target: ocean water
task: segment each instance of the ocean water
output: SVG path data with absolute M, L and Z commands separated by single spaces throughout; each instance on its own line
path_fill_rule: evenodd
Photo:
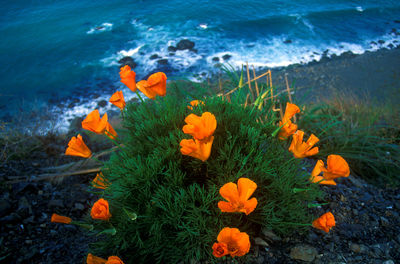
M 257 67 L 274 67 L 319 60 L 324 53 L 328 56 L 349 51 L 358 54 L 383 48 L 392 48 L 400 44 L 400 0 L 379 1 L 373 0 L 354 1 L 344 0 L 257 0 L 250 1 L 238 0 L 211 1 L 179 0 L 126 1 L 114 0 L 59 0 L 3 1 L 0 10 L 0 60 L 1 64 L 0 77 L 0 119 L 9 120 L 13 113 L 35 106 L 53 106 L 64 114 L 59 123 L 64 126 L 75 115 L 84 115 L 95 108 L 99 100 L 106 100 L 117 89 L 129 92 L 119 81 L 118 60 L 126 56 L 132 57 L 138 65 L 135 69 L 138 79 L 160 70 L 165 71 L 170 79 L 186 78 L 195 80 L 199 76 L 205 77 L 218 69 L 215 64 L 227 62 L 238 68 L 247 61 Z M 168 46 L 175 46 L 181 39 L 189 39 L 195 43 L 194 51 L 188 50 L 168 51 Z M 149 58 L 157 53 L 158 59 Z

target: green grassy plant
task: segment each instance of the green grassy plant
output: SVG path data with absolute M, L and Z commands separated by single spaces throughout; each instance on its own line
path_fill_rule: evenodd
M 105 178 L 112 183 L 104 192 L 103 197 L 109 201 L 112 216 L 106 226 L 99 226 L 95 228 L 115 228 L 116 234 L 93 245 L 93 252 L 102 255 L 118 255 L 127 263 L 190 263 L 191 260 L 216 262 L 220 260 L 212 256 L 212 247 L 220 230 L 224 227 L 236 227 L 242 232 L 247 232 L 253 240 L 264 227 L 283 234 L 303 228 L 311 223 L 313 216 L 309 215 L 307 205 L 322 195 L 317 185 L 309 183 L 309 174 L 301 169 L 302 165 L 301 160 L 296 159 L 278 139 L 271 136 L 276 128 L 275 114 L 268 103 L 260 110 L 242 105 L 244 93 L 239 92 L 231 95 L 229 103 L 225 98 L 214 96 L 188 98 L 184 96 L 179 84 L 173 84 L 164 98 L 158 98 L 154 101 L 147 100 L 145 104 L 128 104 L 123 114 L 125 131 L 121 141 L 124 145 L 119 152 L 113 154 L 102 170 Z M 213 113 L 218 122 L 210 158 L 205 162 L 180 154 L 180 140 L 190 138 L 182 132 L 185 117 L 191 113 L 200 114 L 207 111 Z M 247 177 L 259 185 L 252 197 L 256 197 L 258 201 L 257 209 L 249 215 L 234 213 L 222 213 L 216 204 L 223 200 L 218 190 L 227 182 L 236 182 L 241 177 Z M 206 104 L 190 110 L 186 107 L 191 99 L 202 99 Z M 293 188 L 308 189 L 307 191 L 293 192 Z
M 299 126 L 316 135 L 320 140 L 320 151 L 317 157 L 325 157 L 330 154 L 339 154 L 347 160 L 350 166 L 352 173 L 361 177 L 372 183 L 383 186 L 388 185 L 400 186 L 400 149 L 399 145 L 400 133 L 400 123 L 399 114 L 400 112 L 398 107 L 377 105 L 367 99 L 358 99 L 350 95 L 343 95 L 310 105 L 306 106 L 303 114 L 298 122 Z

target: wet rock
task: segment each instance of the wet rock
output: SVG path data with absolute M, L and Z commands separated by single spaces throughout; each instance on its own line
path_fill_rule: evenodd
M 154 60 L 160 58 L 161 58 L 158 54 L 154 54 L 150 56 L 150 60 Z
M 107 106 L 107 104 L 108 102 L 104 100 L 100 100 L 102 101 L 99 101 L 97 105 L 99 108 L 103 108 L 103 107 Z
M 156 61 L 158 62 L 157 63 L 160 65 L 168 65 L 168 59 L 161 59 Z
M 130 66 L 132 70 L 133 69 L 137 66 L 137 64 L 133 59 L 132 57 L 127 56 L 125 57 L 124 57 L 117 62 L 121 64 L 120 67 L 122 67 L 126 65 Z
M 195 44 L 194 42 L 187 39 L 182 39 L 184 40 L 180 40 L 177 44 L 176 49 L 179 50 L 190 50 L 194 48 Z
M 176 52 L 177 48 L 173 46 L 168 46 L 167 50 L 170 52 Z
M 212 60 L 214 62 L 219 62 L 220 58 L 219 60 L 219 57 L 213 57 Z
M 17 214 L 13 212 L 9 215 L 5 216 L 1 218 L 0 219 L 0 223 L 16 223 L 20 222 L 21 218 L 22 217 Z
M 400 23 L 400 20 L 394 20 L 394 23 Z
M 293 247 L 290 252 L 290 256 L 292 259 L 301 260 L 306 262 L 310 262 L 314 260 L 318 253 L 316 249 L 315 248 L 308 245 L 299 245 L 294 247 Z
M 378 40 L 379 45 L 380 44 L 384 44 L 386 42 L 383 40 Z
M 228 54 L 226 54 L 222 56 L 222 59 L 225 61 L 229 60 L 232 56 Z
M 293 40 L 287 39 L 282 43 L 287 44 L 289 44 L 293 42 L 291 41 Z

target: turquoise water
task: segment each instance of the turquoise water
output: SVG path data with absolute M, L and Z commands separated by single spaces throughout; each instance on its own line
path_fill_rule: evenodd
M 118 60 L 125 56 L 131 56 L 138 65 L 135 70 L 139 78 L 159 70 L 165 70 L 170 78 L 193 78 L 199 74 L 208 74 L 216 69 L 215 56 L 222 62 L 228 62 L 236 67 L 247 61 L 259 67 L 285 66 L 294 63 L 303 63 L 320 59 L 324 51 L 329 55 L 350 51 L 357 53 L 386 47 L 391 48 L 399 43 L 400 37 L 396 32 L 400 32 L 400 1 L 288 0 L 269 0 L 179 1 L 175 0 L 153 1 L 106 1 L 72 0 L 43 1 L 9 1 L 0 7 L 0 35 L 0 59 L 2 67 L 0 74 L 0 106 L 5 114 L 26 104 L 67 104 L 75 98 L 84 98 L 93 93 L 109 96 L 113 91 L 122 87 L 118 78 Z M 175 45 L 183 38 L 194 40 L 196 52 L 186 50 L 170 53 L 167 46 Z M 149 58 L 156 53 L 159 58 L 169 60 L 165 66 Z M 222 55 L 231 55 L 229 59 L 223 60 Z

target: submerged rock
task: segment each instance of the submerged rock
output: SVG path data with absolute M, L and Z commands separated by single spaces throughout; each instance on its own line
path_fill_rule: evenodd
M 232 56 L 228 54 L 226 54 L 222 56 L 222 59 L 226 61 L 230 59 Z
M 130 66 L 133 70 L 137 65 L 137 64 L 133 59 L 132 57 L 127 56 L 125 57 L 124 57 L 117 62 L 121 64 L 120 67 L 122 67 L 126 65 Z
M 177 50 L 188 50 L 186 49 L 190 50 L 194 48 L 195 44 L 194 42 L 187 39 L 184 39 L 179 41 L 176 47 Z

